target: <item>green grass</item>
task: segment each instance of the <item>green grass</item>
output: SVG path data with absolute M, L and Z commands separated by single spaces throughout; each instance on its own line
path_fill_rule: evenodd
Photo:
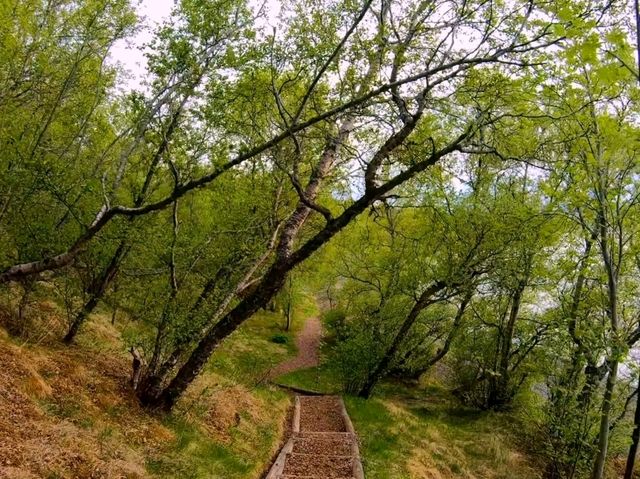
M 271 368 L 296 354 L 295 336 L 299 331 L 307 317 L 318 314 L 318 309 L 314 299 L 309 293 L 300 296 L 294 307 L 292 326 L 289 331 L 284 331 L 285 322 L 282 312 L 260 311 L 242 325 L 240 329 L 228 338 L 214 354 L 209 364 L 208 369 L 240 383 L 251 385 L 263 381 Z M 279 344 L 272 341 L 274 335 L 280 335 L 287 338 L 285 343 Z
M 485 413 L 463 407 L 450 397 L 447 391 L 439 387 L 408 387 L 395 383 L 383 384 L 372 399 L 367 400 L 351 397 L 345 398 L 348 411 L 360 438 L 365 473 L 368 479 L 410 479 L 418 477 L 514 479 L 531 479 L 539 477 L 527 459 L 516 447 L 517 419 L 505 413 Z
M 245 477 L 251 468 L 245 461 L 235 455 L 232 450 L 219 443 L 212 441 L 203 434 L 199 428 L 179 418 L 173 417 L 165 423 L 176 435 L 176 442 L 170 451 L 150 460 L 147 465 L 149 472 L 161 477 L 181 477 L 195 479 L 202 477 Z
M 339 379 L 334 370 L 325 364 L 320 366 L 298 370 L 288 373 L 277 378 L 276 382 L 279 384 L 317 393 L 328 394 L 338 394 L 342 391 Z
M 164 423 L 175 434 L 175 439 L 168 449 L 151 457 L 147 464 L 148 471 L 157 477 L 198 479 L 203 478 L 240 479 L 257 478 L 264 468 L 268 466 L 280 440 L 278 428 L 282 426 L 290 400 L 289 395 L 266 382 L 269 370 L 281 362 L 296 354 L 295 335 L 300 329 L 306 317 L 319 313 L 315 301 L 311 295 L 303 295 L 296 301 L 291 331 L 284 332 L 284 319 L 281 312 L 260 311 L 242 325 L 240 329 L 228 338 L 214 354 L 205 371 L 200 391 L 191 401 L 187 400 Z M 239 388 L 243 395 L 239 399 L 232 395 L 223 400 L 238 408 L 238 424 L 228 425 L 223 432 L 225 440 L 221 441 L 207 433 L 203 426 L 210 418 L 210 403 L 220 400 L 218 394 Z M 233 404 L 234 400 L 251 402 L 254 406 L 253 415 Z M 287 339 L 286 343 L 278 344 L 272 341 L 273 335 L 284 335 Z

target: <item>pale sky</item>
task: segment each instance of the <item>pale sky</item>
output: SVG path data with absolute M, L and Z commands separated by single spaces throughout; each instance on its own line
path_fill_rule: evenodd
M 169 17 L 172 9 L 175 5 L 176 0 L 138 0 L 137 10 L 141 20 L 141 29 L 135 36 L 119 42 L 112 48 L 111 57 L 112 61 L 121 65 L 128 73 L 128 78 L 123 78 L 122 87 L 126 89 L 135 89 L 141 87 L 145 71 L 146 60 L 140 48 L 151 40 L 156 27 Z M 256 8 L 265 4 L 267 11 L 267 24 L 274 24 L 280 9 L 280 0 L 249 0 L 249 4 Z
M 136 7 L 141 18 L 142 28 L 135 36 L 123 41 L 119 41 L 112 49 L 111 56 L 112 60 L 125 68 L 128 72 L 130 76 L 125 82 L 124 87 L 133 89 L 141 86 L 141 79 L 145 70 L 145 66 L 146 62 L 140 47 L 149 41 L 152 37 L 152 33 L 156 26 L 164 20 L 169 17 L 170 12 L 174 5 L 174 0 L 140 0 L 140 4 Z

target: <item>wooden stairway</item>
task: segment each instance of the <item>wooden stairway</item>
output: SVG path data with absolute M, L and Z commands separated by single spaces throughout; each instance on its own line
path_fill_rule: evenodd
M 341 398 L 336 396 L 296 396 L 292 435 L 280 452 L 266 479 L 364 479 L 356 435 Z

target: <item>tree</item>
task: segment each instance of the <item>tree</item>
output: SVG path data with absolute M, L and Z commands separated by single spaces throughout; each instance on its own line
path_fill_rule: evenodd
M 623 56 L 629 52 L 624 37 L 614 30 L 606 37 L 601 48 L 599 39 L 592 37 L 588 48 L 576 47 L 567 50 L 565 54 L 582 61 L 572 70 L 571 83 L 562 90 L 561 109 L 572 114 L 567 120 L 557 124 L 565 148 L 561 154 L 566 161 L 561 177 L 568 192 L 565 198 L 566 210 L 583 232 L 584 248 L 581 271 L 586 271 L 592 248 L 597 249 L 598 259 L 592 270 L 598 279 L 593 295 L 599 303 L 590 307 L 607 319 L 606 327 L 594 331 L 596 343 L 603 345 L 598 349 L 584 346 L 584 341 L 591 338 L 577 327 L 577 318 L 586 296 L 582 292 L 586 276 L 583 272 L 577 275 L 572 305 L 569 311 L 569 333 L 576 347 L 573 365 L 574 371 L 582 356 L 587 359 L 586 381 L 581 394 L 583 405 L 592 395 L 602 378 L 607 376 L 600 411 L 600 421 L 595 458 L 591 478 L 598 479 L 603 477 L 611 426 L 611 418 L 619 365 L 625 359 L 628 350 L 636 341 L 637 319 L 634 306 L 627 297 L 636 288 L 630 276 L 630 268 L 637 237 L 635 217 L 638 204 L 636 195 L 630 192 L 636 188 L 637 151 L 622 138 L 637 134 L 627 119 L 628 109 L 623 105 L 627 103 L 629 71 L 619 64 L 619 58 L 597 57 L 598 49 L 619 46 L 619 54 Z M 603 358 L 603 367 L 597 366 Z M 567 376 L 576 377 L 573 372 Z
M 266 304 L 281 288 L 288 272 L 310 256 L 376 201 L 454 151 L 459 150 L 466 141 L 473 136 L 481 125 L 498 121 L 488 113 L 494 105 L 490 103 L 471 109 L 451 104 L 451 95 L 444 101 L 436 87 L 446 83 L 450 89 L 462 84 L 474 65 L 488 63 L 499 64 L 505 56 L 515 56 L 508 63 L 527 64 L 523 57 L 541 47 L 558 41 L 549 34 L 548 23 L 531 32 L 525 32 L 525 23 L 532 10 L 526 7 L 523 16 L 505 12 L 504 21 L 511 38 L 500 42 L 500 47 L 493 47 L 488 40 L 495 32 L 490 32 L 473 52 L 453 52 L 448 44 L 430 30 L 418 36 L 419 28 L 428 19 L 418 15 L 419 9 L 406 11 L 401 9 L 389 18 L 406 19 L 407 23 L 395 25 L 398 37 L 408 45 L 405 50 L 392 54 L 392 80 L 385 89 L 391 91 L 391 101 L 371 107 L 380 111 L 377 115 L 392 117 L 400 115 L 398 129 L 384 135 L 363 169 L 364 193 L 337 216 L 317 204 L 320 187 L 334 164 L 340 157 L 342 147 L 358 126 L 354 115 L 338 126 L 318 157 L 304 186 L 296 189 L 300 197 L 299 206 L 285 222 L 276 247 L 274 260 L 251 292 L 240 301 L 204 334 L 190 356 L 158 395 L 142 395 L 144 402 L 151 406 L 169 409 L 197 375 L 220 342 L 235 330 L 258 309 Z M 431 42 L 434 48 L 426 70 L 412 77 L 419 96 L 412 98 L 395 86 L 400 72 L 413 65 L 409 51 L 420 46 L 423 42 Z M 452 6 L 450 14 L 454 16 L 443 24 L 449 32 L 453 24 L 472 28 L 475 23 L 467 24 L 469 18 L 494 14 L 479 7 L 478 12 Z M 320 212 L 327 223 L 314 232 L 311 237 L 296 248 L 294 244 L 311 212 Z M 440 101 L 445 111 L 455 111 L 464 118 L 461 122 L 446 118 L 447 131 L 457 130 L 453 135 L 447 135 L 444 128 L 438 129 L 438 124 L 446 120 L 433 110 Z M 365 92 L 371 73 L 381 70 L 374 63 L 357 82 Z M 389 20 L 384 14 L 377 18 L 379 32 Z M 387 53 L 390 43 L 380 42 L 380 52 Z M 361 48 L 366 42 L 355 42 L 353 48 Z M 397 173 L 393 172 L 393 165 L 404 168 Z M 292 184 L 300 183 L 293 171 Z M 422 79 L 429 79 L 420 88 L 417 82 Z M 304 98 L 297 110 L 304 111 Z M 295 134 L 296 130 L 289 126 L 288 133 Z

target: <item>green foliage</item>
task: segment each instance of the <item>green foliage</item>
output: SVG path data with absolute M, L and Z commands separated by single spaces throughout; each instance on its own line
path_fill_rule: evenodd
M 363 321 L 358 324 L 350 327 L 344 339 L 335 345 L 332 352 L 331 365 L 337 371 L 345 392 L 355 394 L 359 392 L 367 379 L 374 370 L 384 353 L 385 342 L 381 343 L 380 338 L 377 333 L 376 329 Z
M 275 29 L 267 28 L 265 15 L 246 0 L 183 0 L 176 3 L 171 18 L 157 28 L 147 49 L 144 83 L 140 91 L 122 91 L 124 76 L 110 59 L 112 49 L 142 26 L 128 0 L 28 0 L 0 5 L 0 276 L 22 284 L 4 288 L 11 332 L 29 338 L 31 304 L 45 297 L 61 304 L 71 332 L 101 307 L 127 319 L 122 338 L 145 356 L 145 376 L 166 385 L 183 370 L 190 383 L 200 370 L 220 372 L 254 386 L 296 348 L 285 330 L 300 328 L 302 315 L 316 314 L 307 286 L 324 291 L 332 306 L 325 314 L 327 365 L 283 378 L 291 384 L 356 393 L 381 378 L 417 379 L 426 372 L 448 371 L 449 385 L 467 404 L 482 409 L 508 410 L 545 383 L 538 422 L 542 453 L 557 478 L 589 470 L 594 455 L 606 456 L 608 437 L 617 453 L 626 431 L 623 418 L 609 431 L 607 421 L 622 411 L 630 381 L 600 367 L 629 363 L 638 335 L 640 234 L 637 68 L 627 5 L 555 2 L 374 2 L 364 11 L 358 1 L 284 1 Z M 196 474 L 242 476 L 250 466 L 179 420 L 173 463 L 150 462 L 157 474 L 189 474 L 180 457 L 190 451 Z M 402 441 L 386 430 L 393 413 L 381 403 L 361 403 L 365 429 L 378 412 L 385 435 L 367 446 L 374 456 Z M 433 460 L 460 476 L 467 466 L 434 454 Z M 415 430 L 430 419 L 413 410 Z M 501 464 L 507 461 L 497 446 L 491 458 Z
M 323 313 L 322 321 L 326 329 L 325 339 L 333 342 L 342 340 L 346 337 L 347 333 L 346 329 L 347 327 L 346 321 L 347 317 L 346 312 L 340 309 L 329 309 Z
M 271 342 L 278 344 L 286 344 L 290 341 L 288 336 L 284 334 L 279 333 L 274 335 L 270 337 Z

